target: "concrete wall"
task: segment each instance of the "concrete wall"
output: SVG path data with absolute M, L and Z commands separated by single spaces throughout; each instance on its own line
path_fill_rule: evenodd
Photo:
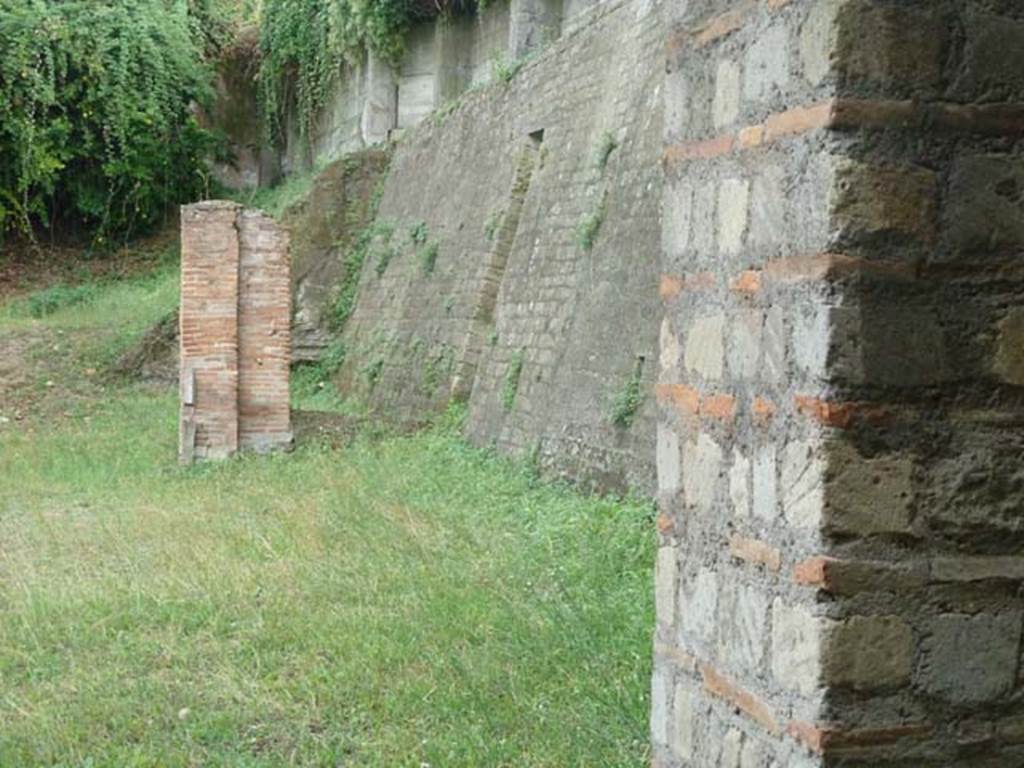
M 776 766 L 1003 766 L 1024 764 L 1024 691 L 1021 664 L 1024 484 L 1021 467 L 1023 283 L 1016 263 L 1024 246 L 1020 139 L 1024 136 L 1024 14 L 1018 3 L 821 0 L 732 3 L 699 0 L 672 7 L 668 23 L 669 69 L 666 86 L 666 166 L 658 443 L 660 545 L 656 573 L 657 621 L 651 719 L 655 766 Z
M 659 249 L 662 50 L 658 14 L 647 4 L 619 2 L 590 15 L 590 23 L 546 49 L 509 83 L 468 94 L 457 109 L 406 134 L 395 150 L 378 217 L 379 234 L 361 278 L 358 303 L 344 333 L 349 353 L 339 381 L 344 389 L 364 397 L 383 414 L 402 420 L 421 420 L 456 397 L 470 399 L 468 434 L 474 441 L 514 453 L 534 455 L 545 467 L 604 488 L 653 487 L 653 400 L 647 396 L 631 424 L 617 427 L 612 420 L 615 401 L 638 373 L 648 393 L 655 373 L 657 253 Z M 577 227 L 593 214 L 603 218 L 592 251 L 577 244 Z M 616 144 L 603 168 L 597 157 L 610 140 Z

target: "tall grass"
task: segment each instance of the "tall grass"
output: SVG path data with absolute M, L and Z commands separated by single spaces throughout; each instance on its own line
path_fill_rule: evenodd
M 408 438 L 359 439 L 343 452 L 308 444 L 289 454 L 249 457 L 184 470 L 175 464 L 175 397 L 129 387 L 109 391 L 86 415 L 29 433 L 8 428 L 0 436 L 0 766 L 552 766 L 639 766 L 646 763 L 653 542 L 648 504 L 584 498 L 565 488 L 542 484 L 520 465 L 466 446 L 449 423 Z M 56 311 L 41 322 L 99 332 L 109 321 L 137 328 L 173 290 L 167 276 L 147 285 L 108 285 L 92 300 Z M 16 332 L 23 319 L 0 316 L 0 333 Z

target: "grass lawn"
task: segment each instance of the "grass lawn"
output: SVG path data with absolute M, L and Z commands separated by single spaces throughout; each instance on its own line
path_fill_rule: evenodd
M 175 303 L 175 271 L 165 265 L 150 277 L 105 284 L 36 319 L 24 297 L 0 308 L 0 355 L 21 360 L 0 396 L 0 766 L 117 766 L 640 766 L 646 764 L 653 544 L 651 509 L 644 503 L 594 499 L 536 481 L 524 467 L 464 445 L 451 419 L 415 436 L 364 436 L 342 451 L 308 443 L 292 453 L 182 469 L 175 464 L 176 405 L 173 393 L 107 381 L 94 371 Z

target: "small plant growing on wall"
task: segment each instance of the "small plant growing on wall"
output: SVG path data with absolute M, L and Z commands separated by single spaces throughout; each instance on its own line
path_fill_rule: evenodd
M 501 222 L 503 212 L 499 210 L 495 210 L 490 213 L 485 223 L 483 231 L 485 237 L 487 241 L 492 242 L 496 235 Z
M 582 250 L 589 252 L 594 247 L 605 216 L 605 198 L 603 194 L 598 200 L 591 211 L 583 216 L 577 226 L 576 235 L 576 242 Z
M 595 167 L 599 173 L 603 173 L 606 168 L 612 153 L 618 148 L 618 141 L 615 135 L 612 131 L 604 131 L 601 136 L 595 152 Z
M 439 246 L 436 241 L 432 241 L 420 249 L 419 255 L 421 270 L 425 276 L 431 275 L 434 271 L 439 251 Z
M 428 237 L 428 229 L 426 224 L 423 220 L 419 220 L 410 227 L 409 234 L 409 241 L 415 245 L 421 245 L 425 243 Z
M 505 411 L 507 412 L 511 411 L 514 405 L 517 394 L 524 361 L 524 350 L 519 350 L 513 354 L 506 372 L 502 392 L 502 404 Z
M 496 53 L 491 62 L 491 68 L 492 78 L 496 81 L 507 84 L 515 77 L 525 64 L 527 60 L 526 58 L 516 59 L 507 59 L 504 54 Z
M 382 276 L 391 257 L 390 241 L 394 230 L 392 223 L 379 221 L 368 225 L 356 238 L 355 242 L 344 257 L 344 275 L 334 302 L 331 323 L 334 330 L 339 331 L 343 328 L 354 309 L 361 270 L 372 248 L 388 252 L 377 261 L 376 268 L 378 276 Z
M 371 390 L 376 386 L 383 372 L 384 363 L 383 359 L 378 358 L 364 366 L 361 371 L 368 386 Z
M 623 387 L 615 396 L 612 403 L 610 418 L 612 424 L 617 427 L 625 429 L 630 427 L 642 402 L 642 369 L 644 360 L 641 356 L 637 361 L 632 374 Z

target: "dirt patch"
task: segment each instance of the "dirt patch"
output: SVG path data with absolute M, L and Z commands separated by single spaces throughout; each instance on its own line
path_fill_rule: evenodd
M 171 386 L 177 383 L 179 372 L 179 312 L 175 310 L 149 329 L 138 342 L 128 350 L 115 362 L 112 371 L 116 376 L 158 385 Z
M 23 239 L 11 238 L 0 244 L 0 302 L 60 283 L 78 283 L 102 279 L 126 278 L 152 271 L 156 260 L 176 246 L 178 235 L 177 216 L 160 232 L 108 253 L 90 253 L 87 242 L 51 242 L 34 244 Z

